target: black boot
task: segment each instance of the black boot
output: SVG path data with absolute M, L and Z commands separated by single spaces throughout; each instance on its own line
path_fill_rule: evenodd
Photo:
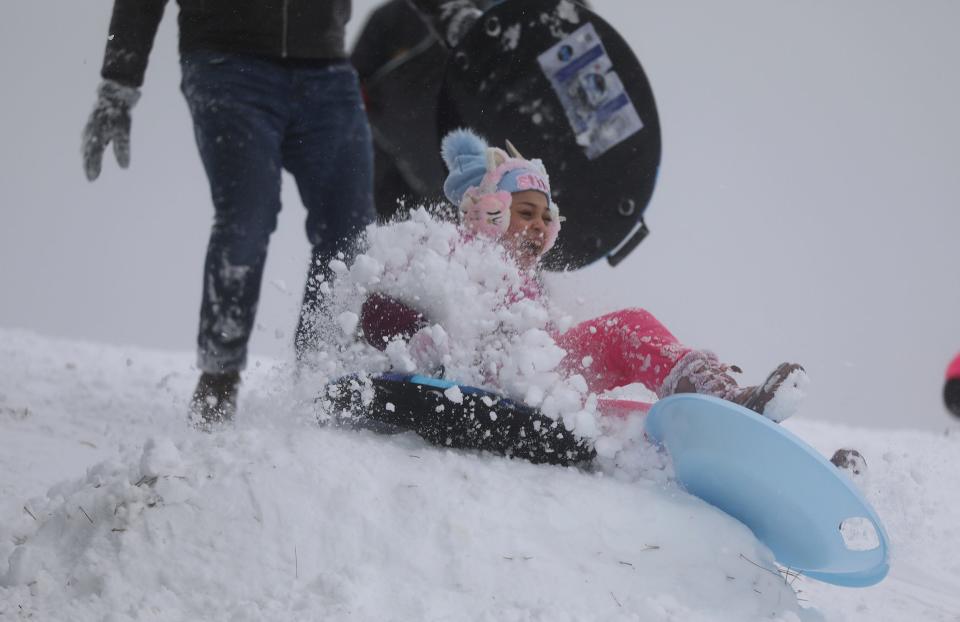
M 200 429 L 208 431 L 216 424 L 231 420 L 235 414 L 238 389 L 240 382 L 239 372 L 212 373 L 202 372 L 190 403 L 191 419 L 194 425 Z

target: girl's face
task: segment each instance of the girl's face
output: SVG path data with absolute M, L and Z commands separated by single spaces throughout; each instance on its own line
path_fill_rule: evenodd
M 529 269 L 535 266 L 544 251 L 548 228 L 553 218 L 550 212 L 548 199 L 543 193 L 535 190 L 526 190 L 512 194 L 510 224 L 501 241 L 522 269 Z

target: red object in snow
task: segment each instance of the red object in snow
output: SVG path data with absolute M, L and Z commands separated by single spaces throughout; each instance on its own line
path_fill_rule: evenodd
M 956 379 L 960 379 L 960 353 L 951 362 L 947 369 L 946 376 L 946 380 Z

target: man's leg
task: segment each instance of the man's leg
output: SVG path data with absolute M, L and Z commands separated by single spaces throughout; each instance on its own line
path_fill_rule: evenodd
M 330 278 L 328 263 L 340 252 L 348 258 L 355 252 L 354 241 L 363 228 L 375 220 L 372 184 L 372 140 L 355 72 L 347 63 L 335 63 L 323 68 L 297 69 L 294 83 L 297 118 L 283 144 L 283 164 L 294 176 L 307 211 L 306 230 L 312 253 L 295 340 L 296 357 L 301 360 L 325 340 L 323 333 L 323 282 Z
M 281 140 L 286 117 L 283 108 L 283 75 L 267 62 L 229 55 L 202 52 L 184 55 L 182 88 L 193 118 L 196 140 L 210 184 L 215 213 L 205 264 L 198 341 L 198 367 L 203 373 L 197 393 L 221 390 L 224 395 L 200 395 L 200 401 L 226 402 L 222 405 L 212 404 L 215 419 L 232 416 L 239 374 L 246 364 L 247 345 L 254 321 L 269 238 L 275 228 L 280 205 Z

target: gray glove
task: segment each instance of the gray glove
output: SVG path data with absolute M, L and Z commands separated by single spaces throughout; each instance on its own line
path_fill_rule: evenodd
M 130 159 L 130 132 L 131 122 L 130 111 L 141 96 L 138 88 L 127 86 L 115 81 L 107 79 L 101 82 L 97 90 L 98 99 L 84 129 L 82 139 L 82 148 L 84 169 L 88 180 L 93 181 L 100 175 L 103 153 L 109 143 L 113 141 L 114 153 L 121 168 L 128 168 Z

